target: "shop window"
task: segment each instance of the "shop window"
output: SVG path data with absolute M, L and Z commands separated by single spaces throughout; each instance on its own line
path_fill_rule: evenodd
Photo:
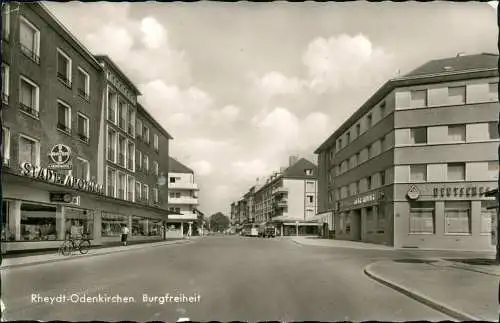
M 417 127 L 419 128 L 414 128 L 410 129 L 410 143 L 413 144 L 426 144 L 428 139 L 427 138 L 427 127 Z
M 484 234 L 490 234 L 494 231 L 493 224 L 494 223 L 493 219 L 497 216 L 496 209 L 494 208 L 487 208 L 491 205 L 490 201 L 483 201 L 485 200 L 481 201 L 481 233 Z
M 67 207 L 65 209 L 65 229 L 66 235 L 70 234 L 72 238 L 79 238 L 85 234 L 88 238 L 93 239 L 93 234 L 94 214 L 92 210 L 86 210 Z
M 467 201 L 445 201 L 445 233 L 452 234 L 471 234 L 471 203 Z
M 425 182 L 427 179 L 427 165 L 410 165 L 410 182 L 414 183 L 415 182 Z
M 466 172 L 465 167 L 465 163 L 448 163 L 447 166 L 447 180 L 450 181 L 461 181 L 465 180 L 466 175 L 465 172 Z
M 410 233 L 423 234 L 435 234 L 435 202 L 419 201 L 410 201 L 409 231 Z
M 411 103 L 410 103 L 412 108 L 419 108 L 426 107 L 427 105 L 427 90 L 425 89 L 423 90 L 415 90 L 411 91 L 410 96 Z
M 108 116 L 108 120 L 114 123 L 116 123 L 116 112 L 117 98 L 117 94 L 113 92 L 108 89 L 108 93 L 107 102 L 108 107 L 107 112 Z
M 151 236 L 161 236 L 161 228 L 162 224 L 161 220 L 151 219 L 149 219 L 148 222 L 148 235 Z
M 161 236 L 161 227 L 162 225 L 161 220 L 151 219 L 141 217 L 137 216 L 132 216 L 132 236 Z
M 128 220 L 128 216 L 103 212 L 102 216 L 101 225 L 101 233 L 102 237 L 114 237 L 121 235 L 122 226 L 129 225 Z
M 20 241 L 50 241 L 57 240 L 58 234 L 56 224 L 56 207 L 37 204 L 21 203 L 21 219 L 20 224 L 21 234 Z

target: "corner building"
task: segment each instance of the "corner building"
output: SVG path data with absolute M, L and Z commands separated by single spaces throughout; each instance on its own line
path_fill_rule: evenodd
M 159 222 L 167 219 L 166 197 L 164 205 L 139 204 L 131 197 L 118 189 L 113 194 L 107 194 L 108 185 L 104 177 L 107 165 L 104 161 L 106 142 L 106 124 L 102 114 L 107 92 L 105 67 L 40 3 L 7 3 L 2 6 L 2 174 L 2 252 L 57 248 L 69 232 L 87 233 L 95 246 L 119 239 L 117 224 L 108 225 L 107 214 L 122 214 L 126 219 L 121 222 L 132 228 L 131 213 Z M 162 141 L 165 153 L 163 167 L 168 170 L 168 139 Z M 128 179 L 133 172 L 118 168 Z M 114 236 L 108 235 L 109 227 L 113 227 Z M 162 239 L 160 233 L 153 238 Z M 163 196 L 167 197 L 166 186 Z
M 389 80 L 333 134 L 316 151 L 319 162 L 319 212 L 334 211 L 335 239 L 369 242 L 389 245 L 399 248 L 427 248 L 477 250 L 494 250 L 490 240 L 492 219 L 496 216 L 493 210 L 487 208 L 491 198 L 483 194 L 497 186 L 498 172 L 497 152 L 499 141 L 497 120 L 498 116 L 498 55 L 480 54 L 430 61 L 403 77 Z

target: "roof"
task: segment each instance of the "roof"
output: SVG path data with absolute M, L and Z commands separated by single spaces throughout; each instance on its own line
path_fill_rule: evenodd
M 309 178 L 316 179 L 317 177 L 317 167 L 315 164 L 304 158 L 301 158 L 292 165 L 287 168 L 283 171 L 282 176 L 284 178 Z M 313 171 L 313 175 L 309 176 L 304 174 L 306 169 L 312 169 Z
M 194 174 L 194 171 L 188 167 L 178 161 L 172 157 L 169 157 L 169 173 L 187 173 Z
M 165 137 L 169 139 L 173 139 L 173 138 L 164 128 L 145 108 L 144 106 L 137 102 L 137 109 L 139 113 L 140 113 L 147 118 L 149 122 L 153 124 Z
M 454 71 L 454 72 L 498 68 L 499 58 L 498 54 L 482 53 L 480 54 L 462 56 L 458 56 L 451 58 L 432 60 L 422 65 L 404 76 L 407 76 L 405 77 L 437 74 L 441 73 Z
M 484 53 L 483 54 L 464 56 L 452 58 L 431 61 L 416 69 L 403 77 L 395 78 L 389 80 L 383 85 L 330 136 L 313 152 L 317 155 L 324 150 L 329 149 L 331 144 L 372 108 L 387 96 L 390 92 L 396 88 L 401 87 L 449 82 L 478 78 L 498 77 L 499 72 L 498 67 L 499 55 Z M 444 66 L 449 66 L 455 60 L 455 70 L 444 71 Z
M 95 55 L 95 58 L 99 61 L 103 61 L 110 65 L 121 78 L 127 82 L 130 87 L 134 90 L 136 95 L 142 95 L 138 88 L 135 85 L 118 66 L 118 65 L 114 63 L 108 55 Z

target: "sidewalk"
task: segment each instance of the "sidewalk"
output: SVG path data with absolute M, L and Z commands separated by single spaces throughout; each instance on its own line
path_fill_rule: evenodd
M 342 248 L 362 249 L 371 250 L 395 250 L 393 247 L 389 246 L 361 242 L 341 240 L 328 239 L 324 239 L 313 237 L 290 237 L 291 240 L 297 244 L 315 246 L 331 247 Z
M 496 266 L 492 265 L 488 266 L 489 274 L 458 268 L 454 261 L 444 261 L 440 259 L 402 259 L 394 261 L 379 261 L 368 266 L 363 270 L 369 277 L 408 296 L 448 315 L 461 321 L 488 321 L 499 322 L 499 310 L 498 299 L 500 272 Z
M 4 258 L 2 260 L 0 270 L 4 270 L 16 267 L 55 262 L 79 259 L 85 257 L 90 257 L 115 253 L 139 250 L 161 246 L 179 244 L 185 244 L 194 242 L 201 239 L 200 237 L 192 237 L 189 239 L 183 239 L 146 243 L 124 246 L 106 247 L 96 246 L 95 248 L 91 248 L 87 254 L 83 255 L 76 251 L 70 256 L 64 256 L 57 253 L 50 253 L 26 256 L 22 257 Z

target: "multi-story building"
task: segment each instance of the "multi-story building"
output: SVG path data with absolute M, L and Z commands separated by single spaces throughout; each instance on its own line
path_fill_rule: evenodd
M 194 171 L 170 156 L 169 173 L 168 171 L 169 203 L 169 209 L 177 213 L 170 215 L 168 222 L 169 234 L 178 234 L 182 236 L 189 233 L 191 235 L 192 232 L 197 223 L 199 213 L 198 208 L 199 203 L 198 198 L 199 187 L 195 180 Z
M 497 186 L 498 172 L 498 160 L 497 153 L 499 141 L 497 124 L 498 112 L 498 55 L 481 54 L 430 61 L 403 77 L 389 80 L 315 151 L 319 156 L 319 211 L 333 210 L 335 215 L 335 238 L 391 245 L 399 248 L 410 247 L 460 249 L 493 249 L 490 239 L 492 212 L 487 209 L 488 202 L 484 192 Z
M 106 84 L 107 65 L 103 65 L 39 3 L 7 3 L 2 5 L 2 159 L 3 213 L 2 252 L 31 249 L 57 248 L 68 232 L 74 227 L 81 232 L 85 231 L 96 245 L 119 239 L 122 224 L 132 225 L 132 215 L 140 216 L 148 232 L 154 233 L 154 237 L 161 239 L 160 228 L 168 216 L 168 209 L 136 204 L 127 191 L 127 185 L 134 172 L 129 169 L 132 164 L 115 165 L 115 180 L 121 180 L 109 196 L 104 174 L 111 164 L 104 162 L 107 129 L 112 128 L 103 116 L 102 106 L 106 104 L 105 97 L 109 88 Z M 117 164 L 122 161 L 115 148 L 114 160 Z M 168 170 L 168 147 L 166 157 Z M 133 235 L 132 239 L 141 238 Z M 123 173 L 124 179 L 118 176 Z
M 281 168 L 280 172 L 276 172 L 262 182 L 258 178 L 258 183 L 254 186 L 245 194 L 241 204 L 249 211 L 243 213 L 243 219 L 251 222 L 260 223 L 272 222 L 276 224 L 281 235 L 316 235 L 318 231 L 318 223 L 312 220 L 317 210 L 316 202 L 317 190 L 317 166 L 304 158 L 300 159 L 293 156 L 289 160 L 289 166 Z

